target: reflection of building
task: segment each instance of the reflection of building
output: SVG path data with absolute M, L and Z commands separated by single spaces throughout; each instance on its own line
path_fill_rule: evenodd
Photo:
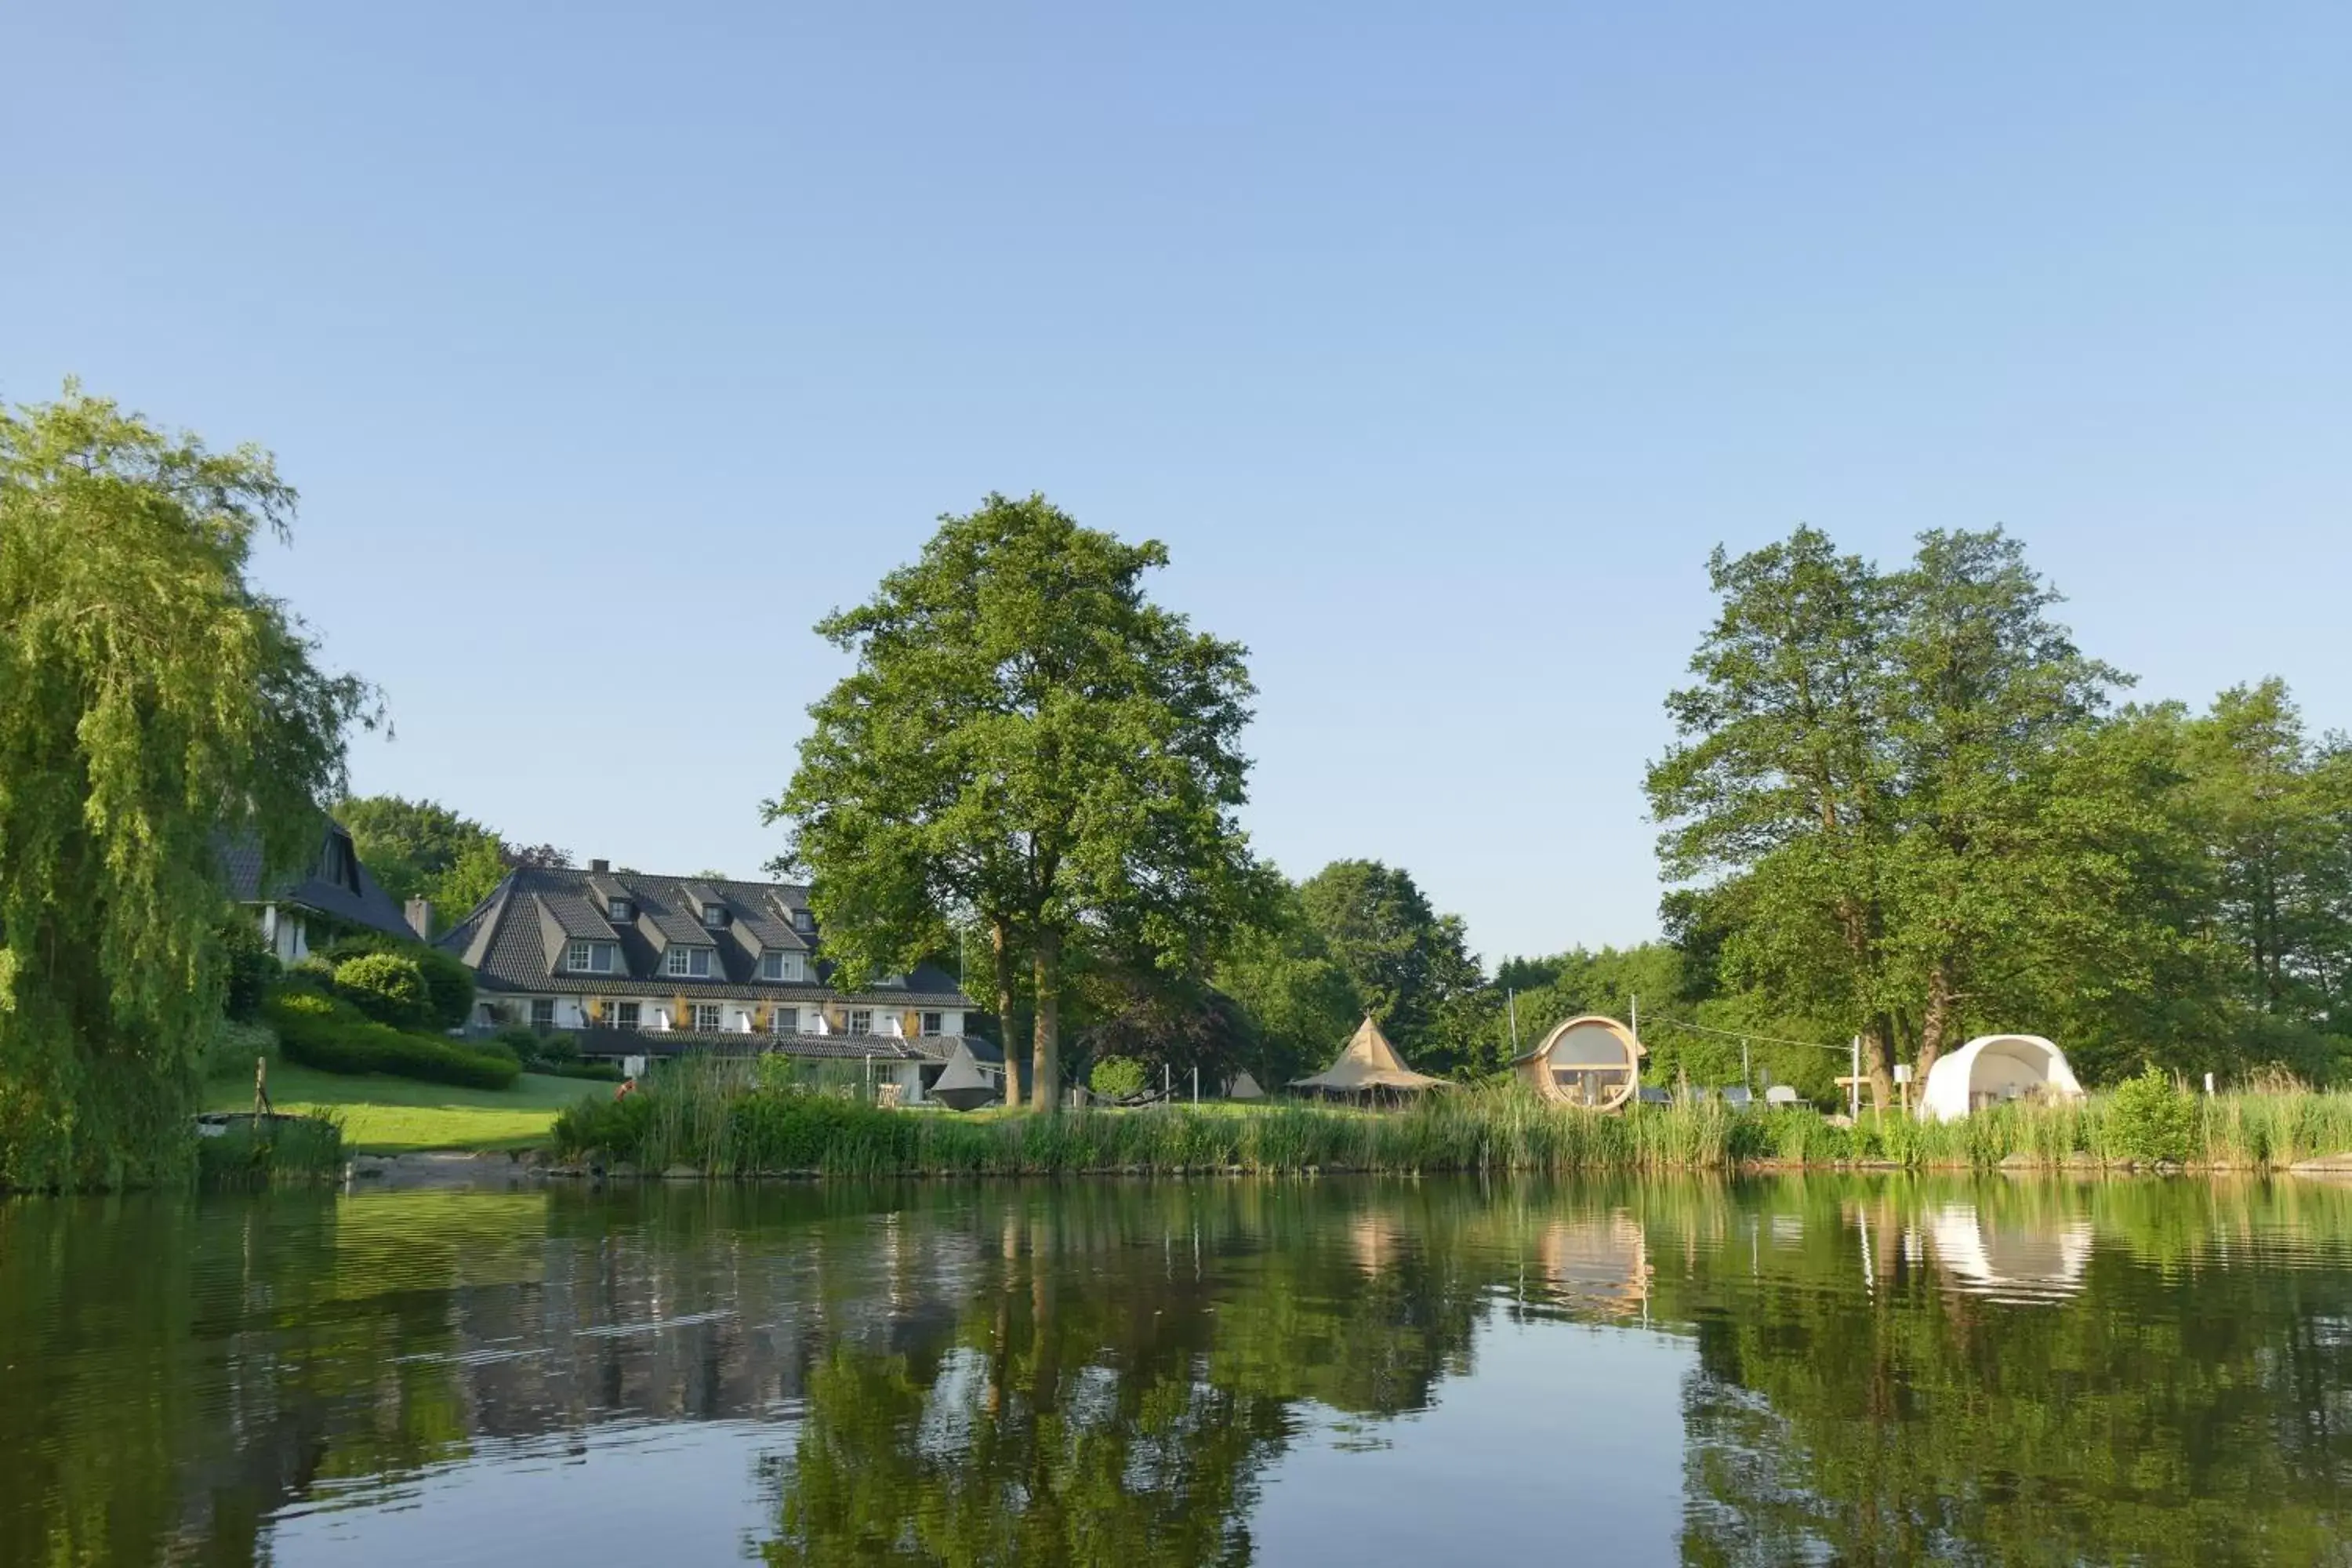
M 1956 1288 L 1998 1299 L 2028 1300 L 2062 1299 L 2077 1293 L 2092 1253 L 2094 1230 L 2086 1218 L 2053 1219 L 2046 1227 L 1988 1220 L 1974 1205 L 1952 1203 L 1926 1215 L 1926 1233 L 1937 1263 Z
M 1538 1238 L 1537 1254 L 1545 1283 L 1559 1304 L 1568 1309 L 1613 1317 L 1641 1315 L 1648 1298 L 1651 1274 L 1643 1231 L 1630 1215 L 1621 1211 L 1601 1217 L 1555 1221 L 1544 1228 Z

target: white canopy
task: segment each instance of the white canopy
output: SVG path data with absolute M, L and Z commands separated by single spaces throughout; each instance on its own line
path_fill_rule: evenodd
M 1965 1118 L 1973 1110 L 2036 1094 L 2044 1098 L 2078 1099 L 2084 1093 L 2060 1049 L 2044 1037 L 2022 1035 L 1983 1036 L 1939 1059 L 1931 1067 L 1919 1098 L 1918 1113 L 1923 1120 L 1948 1121 Z

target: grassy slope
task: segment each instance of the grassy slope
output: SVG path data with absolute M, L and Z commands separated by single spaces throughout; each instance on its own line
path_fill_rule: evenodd
M 525 1074 L 508 1090 L 472 1089 L 376 1075 L 342 1077 L 279 1061 L 271 1063 L 269 1080 L 273 1101 L 279 1111 L 331 1111 L 341 1118 L 347 1144 L 355 1152 L 383 1153 L 421 1149 L 495 1149 L 526 1147 L 544 1142 L 555 1113 L 585 1096 L 611 1095 L 611 1084 Z M 249 1078 L 215 1079 L 206 1087 L 205 1109 L 250 1110 L 253 1099 Z

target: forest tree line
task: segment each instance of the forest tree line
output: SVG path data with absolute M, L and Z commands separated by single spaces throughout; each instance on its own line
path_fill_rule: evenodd
M 1566 1016 L 1643 1007 L 1654 1082 L 1785 1082 L 1826 1098 L 1854 1039 L 1882 1103 L 1898 1062 L 1919 1072 L 1976 1034 L 2009 1029 L 2056 1037 L 2094 1084 L 2152 1066 L 2241 1083 L 2272 1072 L 2336 1082 L 2352 1043 L 2352 744 L 2309 730 L 2282 679 L 2231 688 L 2205 708 L 2123 701 L 2132 679 L 2078 648 L 2020 542 L 1998 531 L 1927 532 L 1898 570 L 1841 551 L 1817 529 L 1707 566 L 1718 609 L 1667 706 L 1675 738 L 1645 778 L 1659 839 L 1664 940 L 1632 948 L 1507 958 L 1491 972 L 1404 868 L 1350 858 L 1293 884 L 1255 858 L 1233 819 L 1248 764 L 1234 748 L 1249 687 L 1239 647 L 1200 637 L 1143 598 L 1138 581 L 1165 552 L 1087 533 L 1041 500 L 992 500 L 973 517 L 947 520 L 931 553 L 833 632 L 866 663 L 826 704 L 793 789 L 769 808 L 798 829 L 787 864 L 815 872 L 827 929 L 883 963 L 954 941 L 1013 1042 L 1037 1037 L 1035 929 L 1052 925 L 1053 1027 L 1078 1044 L 1049 1074 L 1076 1082 L 1087 1058 L 1129 1056 L 1183 1084 L 1247 1068 L 1270 1086 L 1321 1066 L 1367 1012 L 1419 1068 L 1469 1079 L 1496 1072 Z M 1050 784 L 1029 763 L 1058 724 L 1108 734 L 1118 727 L 1167 752 L 1149 768 L 1109 768 L 1081 745 Z M 988 738 L 906 768 L 908 749 L 942 731 Z M 1063 651 L 1006 652 L 1049 622 Z M 1010 559 L 1023 595 L 997 586 Z M 829 871 L 858 899 L 828 898 Z

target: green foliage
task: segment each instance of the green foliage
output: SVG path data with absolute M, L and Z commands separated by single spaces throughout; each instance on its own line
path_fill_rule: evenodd
M 278 1117 L 259 1128 L 248 1121 L 236 1123 L 221 1135 L 196 1140 L 198 1184 L 211 1189 L 255 1189 L 301 1182 L 332 1182 L 343 1175 L 347 1155 L 341 1123 L 332 1116 Z
M 1432 1072 L 1488 1070 L 1504 1064 L 1493 1054 L 1491 1023 L 1500 999 L 1483 995 L 1479 960 L 1468 951 L 1461 917 L 1436 913 L 1408 871 L 1374 861 L 1343 860 L 1331 863 L 1297 888 L 1300 907 L 1334 963 L 1345 974 L 1361 1006 L 1378 1019 L 1393 1044 L 1422 1070 Z M 1345 1040 L 1345 1031 L 1324 1053 Z
M 1312 1172 L 1549 1173 L 1732 1168 L 1760 1163 L 1832 1165 L 1853 1163 L 1990 1171 L 2018 1161 L 2053 1169 L 2077 1160 L 2183 1159 L 2193 1164 L 2266 1170 L 2352 1147 L 2352 1095 L 2296 1092 L 2220 1097 L 2203 1108 L 2163 1085 L 2166 1099 L 2097 1097 L 2085 1105 L 2003 1106 L 1948 1123 L 1868 1112 L 1853 1127 L 1837 1126 L 1809 1109 L 1738 1111 L 1715 1100 L 1598 1115 L 1553 1107 L 1512 1084 L 1438 1093 L 1397 1112 L 1364 1112 L 1284 1100 L 1262 1109 L 1095 1110 L 1053 1119 L 1014 1115 L 990 1119 L 880 1110 L 859 1100 L 849 1084 L 824 1090 L 768 1080 L 740 1058 L 676 1063 L 621 1106 L 587 1101 L 559 1122 L 555 1143 L 565 1155 L 632 1163 L 651 1173 L 682 1165 L 719 1174 L 810 1171 L 848 1175 L 1037 1175 L 1119 1172 L 1292 1174 Z M 2149 1103 L 2161 1142 L 2151 1152 Z
M 1131 1099 L 1142 1093 L 1147 1086 L 1147 1075 L 1144 1064 L 1131 1058 L 1120 1057 L 1106 1057 L 1094 1064 L 1089 1078 L 1089 1087 L 1096 1095 L 1115 1101 Z
M 1829 1039 L 1859 1033 L 1882 1094 L 1895 1057 L 1927 1063 L 1975 1033 L 2021 1027 L 2061 1037 L 2093 1082 L 2148 1056 L 2176 1068 L 2233 1073 L 2274 1064 L 2324 1079 L 2341 1058 L 2337 994 L 2352 943 L 2352 826 L 2340 747 L 2310 745 L 2281 686 L 2226 693 L 2210 719 L 2190 721 L 2173 709 L 2105 710 L 2126 676 L 2080 652 L 2050 614 L 2059 599 L 2001 532 L 1927 532 L 1906 568 L 1889 574 L 1802 528 L 1784 542 L 1709 564 L 1722 612 L 1692 661 L 1696 682 L 1668 700 L 1680 738 L 1647 775 L 1666 875 L 1687 885 L 1669 900 L 1669 918 L 1696 967 L 1695 994 L 1758 997 L 1750 1012 L 1806 1017 Z
M 263 999 L 282 974 L 282 966 L 261 936 L 255 921 L 242 910 L 235 910 L 222 919 L 218 931 L 220 947 L 225 962 L 223 1002 L 224 1016 L 234 1022 L 249 1023 L 257 1017 Z
M 2106 1099 L 2103 1142 L 2108 1156 L 2145 1163 L 2186 1163 L 2197 1150 L 2199 1127 L 2196 1103 L 2166 1075 L 2152 1066 L 2138 1076 L 2124 1080 Z
M 1239 1004 L 1256 1036 L 1251 1067 L 1264 1084 L 1278 1085 L 1321 1068 L 1355 1028 L 1365 1007 L 1346 969 L 1330 955 L 1327 942 L 1307 915 L 1296 888 L 1285 883 L 1277 889 L 1260 919 L 1242 923 L 1230 934 L 1212 976 L 1218 989 Z
M 1017 500 L 992 494 L 972 515 L 946 518 L 917 563 L 890 574 L 868 604 L 826 617 L 818 632 L 856 660 L 856 668 L 811 710 L 814 723 L 789 788 L 763 809 L 793 828 L 782 864 L 809 871 L 828 950 L 852 984 L 865 973 L 902 970 L 949 943 L 952 926 L 967 918 L 987 931 L 999 955 L 999 1012 L 1009 1008 L 1010 964 L 1024 954 L 1031 971 L 1035 1032 L 1034 1091 L 1042 1109 L 1058 1104 L 1061 999 L 1066 949 L 1094 945 L 1110 959 L 1188 974 L 1202 965 L 1202 932 L 1222 930 L 1263 894 L 1237 821 L 1247 764 L 1237 749 L 1252 692 L 1239 646 L 1202 634 L 1145 596 L 1143 577 L 1167 563 L 1165 547 L 1083 528 L 1039 495 Z
M 343 961 L 370 954 L 392 954 L 417 966 L 425 992 L 425 1012 L 419 1022 L 444 1030 L 462 1027 L 471 1016 L 476 994 L 475 974 L 457 956 L 434 947 L 366 930 L 341 934 L 325 948 L 323 956 L 330 965 L 340 965 Z
M 325 1071 L 346 1074 L 375 1073 L 465 1087 L 495 1089 L 511 1087 L 520 1072 L 515 1061 L 464 1048 L 446 1039 L 407 1033 L 376 1021 L 338 999 L 302 990 L 283 990 L 265 1004 L 264 1017 L 278 1034 L 286 1059 Z
M 263 1022 L 240 1023 L 225 1017 L 215 1025 L 204 1056 L 203 1073 L 207 1081 L 226 1079 L 251 1079 L 257 1059 L 275 1057 L 278 1049 L 275 1031 Z
M 266 454 L 249 447 L 221 455 L 68 387 L 57 404 L 0 409 L 0 1185 L 93 1185 L 155 1179 L 184 1172 L 200 1058 L 225 997 L 220 842 L 250 834 L 261 845 L 267 875 L 300 864 L 317 847 L 320 807 L 341 788 L 344 732 L 370 700 L 362 682 L 320 672 L 300 622 L 245 576 L 257 534 L 284 535 L 297 499 Z
M 371 1018 L 398 1029 L 413 1030 L 425 1024 L 430 1013 L 430 999 L 422 968 L 412 957 L 388 952 L 371 952 L 343 960 L 334 967 L 332 981 L 335 993 Z
M 432 900 L 436 925 L 445 928 L 466 915 L 492 892 L 519 856 L 485 826 L 430 800 L 412 801 L 394 795 L 346 798 L 335 806 L 335 816 L 350 832 L 359 857 L 388 894 L 400 902 L 420 896 Z

